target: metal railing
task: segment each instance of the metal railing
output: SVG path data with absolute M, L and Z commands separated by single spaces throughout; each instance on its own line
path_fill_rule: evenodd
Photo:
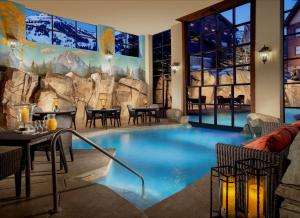
M 52 178 L 53 198 L 53 213 L 57 213 L 59 210 L 58 192 L 57 187 L 57 183 L 56 162 L 56 151 L 57 141 L 60 135 L 64 134 L 65 133 L 71 133 L 75 135 L 79 138 L 92 146 L 97 150 L 101 152 L 107 156 L 112 159 L 125 168 L 140 178 L 142 183 L 142 197 L 144 194 L 144 179 L 142 175 L 141 175 L 131 168 L 129 166 L 113 156 L 93 142 L 89 139 L 81 135 L 76 131 L 72 129 L 62 129 L 57 132 L 54 136 L 51 142 L 51 151 L 52 171 Z

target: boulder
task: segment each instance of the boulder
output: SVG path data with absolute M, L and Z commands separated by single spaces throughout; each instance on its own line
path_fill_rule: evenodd
M 1 101 L 2 103 L 3 111 L 6 121 L 6 128 L 11 129 L 16 127 L 16 113 L 14 105 L 19 104 L 26 103 L 30 103 L 34 93 L 39 84 L 39 79 L 37 75 L 21 71 L 13 71 L 12 73 L 8 72 L 7 79 L 4 86 L 4 89 Z
M 127 105 L 130 104 L 135 107 L 143 105 L 143 99 L 147 97 L 148 89 L 147 85 L 145 82 L 128 78 L 121 78 L 118 83 L 113 76 L 105 75 L 101 73 L 93 73 L 89 78 L 83 77 L 71 72 L 67 73 L 66 75 L 47 73 L 45 77 L 39 78 L 36 74 L 21 72 L 23 71 L 14 71 L 10 72 L 5 72 L 7 75 L 0 74 L 0 84 L 3 84 L 3 91 L 0 96 L 2 104 L 0 109 L 2 110 L 6 121 L 1 121 L 1 125 L 10 128 L 15 128 L 15 111 L 13 105 L 16 104 L 34 102 L 45 111 L 49 111 L 53 109 L 53 103 L 54 99 L 59 99 L 59 107 L 66 108 L 72 105 L 77 105 L 77 113 L 76 120 L 82 122 L 85 118 L 85 113 L 84 106 L 88 104 L 93 107 L 97 108 L 101 107 L 101 100 L 105 99 L 107 103 L 106 107 L 110 107 L 113 105 L 121 105 L 122 109 L 122 116 L 127 116 Z
M 249 113 L 247 117 L 247 124 L 251 129 L 252 133 L 254 133 L 257 137 L 261 136 L 262 121 L 263 122 L 274 122 L 279 123 L 280 121 L 280 119 L 272 116 L 259 113 Z
M 183 113 L 180 109 L 169 109 L 168 111 L 167 109 L 166 116 L 169 121 L 174 121 L 180 123 L 181 121 L 181 120 Z
M 148 88 L 146 83 L 140 80 L 136 80 L 127 78 L 121 78 L 118 83 L 115 90 L 114 97 L 115 95 L 115 100 L 114 104 L 119 105 L 122 107 L 122 116 L 125 117 L 129 116 L 128 115 L 127 105 L 131 105 L 135 107 L 143 106 L 143 98 L 147 98 Z
M 280 209 L 280 213 L 281 217 L 287 218 L 292 217 L 300 217 L 300 173 L 299 169 L 300 165 L 300 149 L 299 147 L 300 135 L 298 134 L 291 145 L 289 151 L 288 158 L 290 161 L 290 163 L 281 181 L 281 182 L 276 191 L 276 194 L 284 199 L 281 205 Z

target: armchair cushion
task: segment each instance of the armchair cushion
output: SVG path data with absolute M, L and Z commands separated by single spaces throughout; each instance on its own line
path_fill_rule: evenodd
M 292 136 L 293 139 L 296 135 L 297 135 L 299 130 L 296 126 L 292 125 L 287 125 L 289 126 L 283 127 L 288 130 Z
M 264 151 L 279 152 L 283 150 L 288 147 L 291 143 L 293 138 L 291 131 L 294 131 L 291 127 L 289 131 L 287 127 L 283 127 L 267 135 L 261 137 L 254 141 L 249 143 L 250 144 L 245 145 L 246 148 L 249 148 Z
M 295 122 L 291 125 L 298 127 L 296 128 L 300 129 L 300 120 Z

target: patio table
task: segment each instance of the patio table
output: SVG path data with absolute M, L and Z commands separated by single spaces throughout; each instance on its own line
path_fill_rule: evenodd
M 58 112 L 50 111 L 43 111 L 39 112 L 35 112 L 33 115 L 33 120 L 43 120 L 45 116 L 47 116 L 49 114 L 62 115 L 66 115 L 70 114 L 70 115 L 75 111 L 56 111 Z
M 155 108 L 154 108 L 146 106 L 144 107 L 137 107 L 132 109 L 134 110 L 136 115 L 139 113 L 148 114 L 152 112 L 154 112 L 159 109 Z M 151 123 L 151 116 L 149 116 L 149 123 Z M 134 117 L 134 121 L 135 123 L 136 119 L 137 116 Z
M 94 129 L 96 126 L 95 122 L 96 120 L 96 114 L 98 114 L 102 115 L 102 126 L 105 126 L 107 129 L 107 116 L 110 114 L 114 114 L 116 117 L 118 110 L 119 109 L 109 108 L 96 109 L 96 108 L 94 109 L 90 109 L 88 110 L 92 112 L 93 121 Z
M 44 142 L 50 141 L 55 133 L 56 132 L 47 132 L 35 134 L 24 134 L 17 132 L 13 130 L 3 130 L 5 131 L 0 131 L 0 146 L 18 146 L 22 148 L 22 158 L 23 164 L 25 160 L 25 176 L 26 194 L 26 198 L 30 197 L 31 193 L 30 178 L 31 164 L 31 160 L 30 147 Z

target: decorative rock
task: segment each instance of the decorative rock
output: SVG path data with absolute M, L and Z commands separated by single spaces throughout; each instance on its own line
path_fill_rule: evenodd
M 89 78 L 79 76 L 71 72 L 67 73 L 66 75 L 54 74 L 49 73 L 39 81 L 39 77 L 35 74 L 25 73 L 21 71 L 16 71 L 14 72 L 8 72 L 6 77 L 1 76 L 2 82 L 4 89 L 3 96 L 0 95 L 3 109 L 4 119 L 0 118 L 1 120 L 0 125 L 10 128 L 14 128 L 15 124 L 15 111 L 13 106 L 14 104 L 34 102 L 45 111 L 51 111 L 53 106 L 53 100 L 58 97 L 59 103 L 59 107 L 66 108 L 72 105 L 77 105 L 77 113 L 76 120 L 82 122 L 85 118 L 85 113 L 84 106 L 89 105 L 96 108 L 101 106 L 101 100 L 105 99 L 107 103 L 106 107 L 110 107 L 113 105 L 121 105 L 122 109 L 122 116 L 128 116 L 127 105 L 130 104 L 136 107 L 143 105 L 143 99 L 147 97 L 148 90 L 145 82 L 128 78 L 122 78 L 116 83 L 114 77 L 98 73 L 91 74 Z M 7 81 L 2 79 L 8 77 Z
M 3 113 L 6 119 L 6 127 L 9 129 L 15 128 L 16 124 L 16 112 L 14 106 L 16 104 L 25 103 L 29 103 L 34 91 L 35 91 L 38 86 L 38 76 L 34 74 L 27 73 L 20 71 L 13 71 L 12 73 L 8 72 L 7 73 L 8 80 L 5 83 L 3 95 L 1 100 L 3 108 Z
M 274 122 L 278 123 L 280 122 L 279 118 L 274 117 L 272 116 L 259 113 L 250 113 L 247 117 L 247 123 L 250 127 L 256 136 L 259 137 L 261 135 L 262 121 L 265 122 Z
M 167 119 L 171 121 L 175 121 L 179 123 L 181 122 L 182 114 L 183 114 L 181 110 L 179 109 L 169 109 L 168 111 L 167 109 L 166 115 Z

